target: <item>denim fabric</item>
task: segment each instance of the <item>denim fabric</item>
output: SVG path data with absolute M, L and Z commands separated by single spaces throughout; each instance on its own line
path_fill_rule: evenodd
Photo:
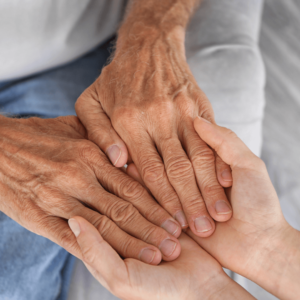
M 0 211 L 0 300 L 66 300 L 75 258 L 59 246 L 47 239 L 30 232 L 4 214 Z M 0 82 L 0 110 L 2 114 L 15 115 L 21 117 L 33 115 L 45 118 L 75 114 L 74 105 L 78 97 L 98 76 L 109 55 L 109 41 L 83 57 L 67 65 L 25 78 L 7 82 Z

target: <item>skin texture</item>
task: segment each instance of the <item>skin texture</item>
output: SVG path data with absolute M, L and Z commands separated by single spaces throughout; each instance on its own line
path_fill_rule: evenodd
M 112 166 L 105 155 L 96 145 L 86 139 L 86 133 L 84 128 L 77 117 L 70 116 L 53 119 L 42 119 L 36 118 L 22 119 L 0 118 L 0 136 L 1 150 L 0 183 L 1 193 L 0 210 L 27 229 L 35 233 L 46 237 L 60 245 L 73 254 L 80 258 L 81 254 L 73 234 L 69 228 L 66 220 L 74 216 L 82 216 L 96 227 L 103 237 L 121 256 L 139 259 L 152 264 L 157 264 L 162 260 L 174 260 L 180 253 L 180 245 L 177 239 L 181 231 L 180 225 L 162 208 L 155 201 L 142 186 L 120 170 Z M 169 233 L 162 228 L 169 229 Z
M 284 219 L 276 193 L 270 180 L 264 163 L 250 151 L 240 139 L 230 130 L 210 123 L 202 118 L 196 118 L 194 122 L 195 129 L 201 138 L 211 146 L 232 169 L 233 181 L 233 186 L 226 191 L 233 208 L 233 216 L 228 222 L 216 224 L 216 230 L 212 236 L 207 238 L 199 238 L 188 229 L 186 233 L 225 267 L 253 281 L 280 299 L 295 300 L 299 298 L 300 288 L 298 281 L 300 274 L 300 232 L 291 227 Z M 127 173 L 140 181 L 134 165 L 132 163 L 131 168 L 127 168 Z
M 204 239 L 198 237 L 188 230 L 188 234 L 225 267 L 248 278 L 281 299 L 299 299 L 300 291 L 299 281 L 300 273 L 300 233 L 289 225 L 284 219 L 276 193 L 269 177 L 264 163 L 250 151 L 236 135 L 230 130 L 208 123 L 203 119 L 196 118 L 194 123 L 196 130 L 201 138 L 210 145 L 231 168 L 233 177 L 233 184 L 228 193 L 234 212 L 232 217 L 227 223 L 217 223 L 215 232 L 211 237 Z
M 218 262 L 201 248 L 190 238 L 184 234 L 181 235 L 180 240 L 182 252 L 179 258 L 171 262 L 164 262 L 157 266 L 151 266 L 140 262 L 134 259 L 128 259 L 122 260 L 117 254 L 102 238 L 95 228 L 84 219 L 79 217 L 75 217 L 68 221 L 73 230 L 81 250 L 84 263 L 97 280 L 119 298 L 128 300 L 143 299 L 179 300 L 208 299 L 212 300 L 220 299 L 224 300 L 241 299 L 249 300 L 254 298 L 250 295 L 241 287 L 227 276 Z
M 120 30 L 113 59 L 102 71 L 100 76 L 79 98 L 75 106 L 77 114 L 87 130 L 87 136 L 105 152 L 115 166 L 121 167 L 126 163 L 134 162 L 142 181 L 157 201 L 185 228 L 189 226 L 196 235 L 203 237 L 211 235 L 215 228 L 215 220 L 220 222 L 227 221 L 232 216 L 232 210 L 223 188 L 232 185 L 230 168 L 199 138 L 193 127 L 193 119 L 198 115 L 214 122 L 214 115 L 210 102 L 197 84 L 187 64 L 184 49 L 185 28 L 192 13 L 200 1 L 172 0 L 152 0 L 148 1 L 132 1 Z M 226 180 L 221 176 L 227 171 Z

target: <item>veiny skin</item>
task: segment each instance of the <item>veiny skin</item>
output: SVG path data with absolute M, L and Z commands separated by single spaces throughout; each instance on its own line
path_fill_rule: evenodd
M 223 222 L 231 218 L 232 210 L 223 188 L 232 184 L 230 168 L 200 139 L 193 127 L 193 120 L 198 115 L 214 122 L 214 115 L 210 102 L 197 84 L 186 61 L 184 46 L 185 27 L 192 13 L 199 1 L 173 0 L 151 0 L 149 1 L 132 1 L 125 20 L 120 28 L 114 56 L 110 63 L 103 69 L 99 77 L 79 98 L 75 106 L 78 117 L 86 128 L 88 138 L 94 142 L 108 155 L 115 166 L 120 167 L 133 161 L 143 182 L 155 198 L 172 216 L 178 220 L 183 228 L 190 227 L 194 234 L 202 237 L 209 236 L 215 231 L 215 221 Z M 226 180 L 222 177 L 223 171 L 228 171 Z M 215 210 L 220 206 L 217 202 L 222 206 L 220 211 Z
M 163 209 L 156 202 L 140 184 L 120 170 L 112 166 L 103 152 L 94 144 L 86 139 L 86 132 L 78 118 L 73 116 L 50 119 L 31 118 L 27 119 L 13 119 L 0 116 L 0 157 L 1 161 L 0 170 L 0 183 L 1 193 L 0 210 L 26 228 L 35 233 L 46 237 L 60 245 L 73 254 L 80 258 L 81 254 L 74 236 L 69 228 L 66 220 L 74 216 L 82 216 L 96 227 L 103 237 L 121 256 L 140 259 L 150 264 L 157 264 L 162 260 L 174 260 L 180 253 L 180 245 L 177 239 L 181 232 L 179 224 Z M 165 227 L 169 220 L 179 230 L 169 233 L 159 226 Z M 144 249 L 152 250 L 152 255 L 145 255 Z

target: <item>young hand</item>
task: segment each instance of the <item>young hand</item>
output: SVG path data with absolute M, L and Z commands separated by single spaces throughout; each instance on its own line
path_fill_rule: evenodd
M 248 300 L 255 299 L 236 283 L 227 276 L 217 261 L 207 253 L 185 234 L 181 234 L 180 240 L 182 251 L 180 257 L 171 262 L 163 262 L 158 266 L 151 266 L 134 259 L 128 259 L 122 260 L 119 256 L 103 239 L 97 230 L 89 223 L 84 219 L 80 217 L 75 217 L 69 220 L 69 224 L 74 233 L 77 238 L 77 242 L 81 250 L 84 263 L 96 279 L 105 287 L 119 298 L 131 300 L 138 299 L 184 300 L 215 299 L 229 300 L 238 299 Z
M 233 185 L 227 192 L 233 208 L 233 216 L 229 221 L 222 223 L 216 223 L 216 231 L 210 238 L 200 238 L 193 234 L 190 229 L 186 232 L 225 267 L 250 279 L 281 299 L 298 299 L 300 294 L 300 286 L 297 281 L 300 276 L 300 239 L 299 232 L 292 228 L 284 219 L 276 193 L 270 180 L 264 163 L 250 151 L 240 139 L 231 130 L 209 123 L 201 118 L 196 118 L 194 122 L 195 128 L 199 135 L 232 169 Z

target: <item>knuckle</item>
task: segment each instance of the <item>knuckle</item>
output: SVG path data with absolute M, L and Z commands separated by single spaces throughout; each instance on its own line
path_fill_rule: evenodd
M 91 141 L 98 141 L 100 145 L 104 144 L 106 140 L 108 140 L 111 135 L 111 133 L 113 130 L 111 123 L 105 125 L 104 129 L 103 127 L 101 128 L 97 123 L 96 125 L 90 124 L 89 129 L 87 132 L 87 138 Z
M 95 223 L 95 226 L 100 233 L 104 240 L 108 235 L 109 235 L 113 228 L 113 223 L 110 219 L 105 216 L 101 216 Z
M 122 225 L 128 224 L 134 220 L 137 214 L 137 211 L 131 203 L 123 201 L 118 201 L 113 205 L 111 206 L 110 211 L 110 216 L 113 221 L 117 224 Z
M 192 166 L 191 162 L 187 159 L 186 159 L 181 156 L 177 156 L 179 157 L 174 156 L 167 161 L 167 174 L 169 178 L 179 180 L 181 181 L 185 179 L 190 178 L 190 176 L 193 176 L 192 170 Z
M 152 162 L 150 163 L 145 164 L 147 165 L 142 166 L 142 175 L 143 177 L 145 182 L 154 183 L 161 181 L 164 177 L 164 166 L 161 164 L 157 162 Z
M 81 140 L 78 144 L 77 151 L 78 157 L 83 161 L 90 164 L 95 165 L 95 164 L 100 167 L 109 162 L 105 155 L 100 151 L 98 147 L 91 142 L 86 140 Z
M 161 236 L 161 232 L 160 228 L 157 227 L 153 225 L 150 225 L 145 228 L 143 228 L 143 230 L 141 234 L 141 239 L 146 242 L 149 241 L 153 241 L 156 237 L 156 239 Z
M 126 199 L 137 199 L 142 198 L 145 194 L 146 191 L 145 190 L 137 181 L 135 181 L 128 177 L 124 177 L 124 179 L 118 182 L 120 183 L 118 184 L 119 190 L 119 194 L 121 198 Z
M 162 117 L 164 120 L 166 116 L 174 115 L 173 114 L 174 109 L 174 105 L 173 101 L 170 101 L 170 99 L 165 99 L 162 101 L 153 101 L 149 102 L 148 107 L 147 105 L 147 110 L 149 114 L 156 115 L 159 117 Z M 160 112 L 159 114 L 157 113 Z
M 161 205 L 168 211 L 172 214 L 177 211 L 182 209 L 179 199 L 177 195 L 172 189 L 171 193 L 169 189 L 164 189 L 162 190 L 161 190 L 158 196 L 159 196 L 158 198 Z
M 88 264 L 90 265 L 94 265 L 94 263 L 97 258 L 96 256 L 97 256 L 94 250 L 95 248 L 93 243 L 89 244 L 85 244 L 85 246 L 81 248 L 82 256 L 83 261 Z
M 219 193 L 223 193 L 223 188 L 218 184 L 204 184 L 202 188 L 201 189 L 202 193 L 207 197 L 207 196 L 212 197 L 212 198 L 217 196 L 221 194 Z
M 138 249 L 137 248 L 137 240 L 134 238 L 130 236 L 126 237 L 128 238 L 122 240 L 119 244 L 119 250 L 120 254 L 126 258 L 129 258 L 133 256 L 132 253 L 136 252 L 135 249 Z M 133 251 L 132 251 L 133 249 L 135 250 Z
M 207 214 L 206 213 L 206 205 L 202 198 L 197 195 L 193 196 L 189 196 L 186 200 L 185 203 L 185 210 L 189 212 L 189 214 L 198 214 L 199 212 Z
M 195 101 L 193 101 L 188 97 L 176 97 L 176 99 L 175 99 L 179 109 L 182 116 L 186 116 L 190 117 L 193 116 L 195 109 L 195 105 L 196 107 Z
M 203 168 L 203 166 L 207 165 L 211 165 L 215 163 L 215 157 L 214 153 L 211 149 L 206 146 L 204 147 L 198 147 L 197 152 L 196 150 L 194 154 L 191 158 L 192 163 L 195 168 Z
M 152 221 L 158 219 L 158 218 L 161 214 L 163 209 L 158 205 L 152 205 L 154 206 L 150 208 L 152 209 L 146 209 L 144 215 L 146 219 Z
M 111 115 L 111 121 L 113 125 L 114 128 L 127 128 L 132 124 L 141 121 L 141 117 L 142 115 L 140 109 L 137 107 L 131 106 L 127 106 L 121 105 L 123 106 L 119 106 L 115 107 Z

